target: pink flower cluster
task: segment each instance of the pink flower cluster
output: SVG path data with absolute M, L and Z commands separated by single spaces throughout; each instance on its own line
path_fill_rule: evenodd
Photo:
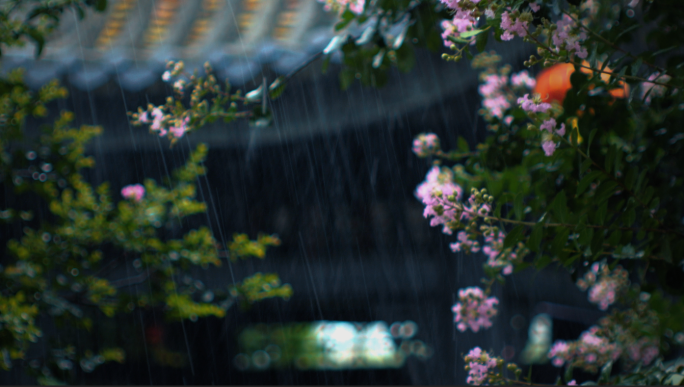
M 578 280 L 577 284 L 580 289 L 585 290 L 589 289 L 589 301 L 599 305 L 599 309 L 603 310 L 607 310 L 609 306 L 615 303 L 617 295 L 628 287 L 628 272 L 619 265 L 611 272 L 607 265 L 597 263 L 592 264 L 591 271 L 587 272 L 583 278 Z
M 163 128 L 162 124 L 166 117 L 160 107 L 154 107 L 149 115 L 147 111 L 141 113 L 139 117 L 139 121 L 144 124 L 150 123 L 150 129 L 153 131 L 159 131 L 160 136 L 164 136 L 167 132 L 165 128 Z M 150 114 L 153 117 L 150 120 Z
M 659 354 L 659 348 L 658 343 L 654 340 L 647 337 L 643 337 L 627 346 L 626 351 L 629 356 L 630 360 L 636 363 L 640 361 L 645 365 L 650 364 Z
M 533 89 L 536 85 L 536 81 L 535 78 L 529 76 L 528 71 L 524 70 L 520 72 L 511 76 L 511 84 L 516 87 L 525 87 L 529 89 Z
M 440 148 L 440 144 L 439 139 L 434 133 L 420 133 L 414 140 L 412 149 L 415 154 L 419 157 L 426 157 L 430 155 Z
M 169 130 L 176 138 L 181 138 L 187 130 L 187 125 L 189 122 L 190 117 L 188 116 L 187 116 L 183 119 L 177 119 L 175 125 L 170 127 Z
M 453 18 L 450 20 L 446 20 L 442 21 L 441 25 L 444 31 L 442 35 L 443 42 L 446 47 L 450 47 L 453 43 L 448 39 L 450 36 L 456 38 L 460 37 L 460 34 L 474 29 L 475 25 L 478 21 L 478 17 L 474 17 L 472 9 L 467 9 L 462 7 L 462 0 L 440 0 L 444 5 L 453 11 Z M 485 14 L 494 16 L 491 9 L 487 9 Z M 476 4 L 480 2 L 480 0 L 471 0 L 471 3 Z M 474 44 L 475 40 L 471 43 Z
M 122 188 L 121 193 L 123 197 L 127 199 L 131 199 L 137 202 L 140 202 L 144 196 L 145 192 L 144 187 L 140 184 L 135 184 L 133 185 L 129 185 Z
M 479 86 L 479 92 L 483 98 L 483 105 L 488 112 L 494 117 L 503 118 L 505 111 L 511 107 L 511 105 L 503 90 L 507 84 L 508 80 L 506 75 L 490 74 L 484 76 L 484 84 Z
M 598 326 L 593 326 L 587 331 L 583 332 L 578 340 L 572 342 L 556 341 L 547 355 L 551 360 L 554 366 L 560 367 L 567 362 L 579 367 L 589 370 L 594 370 L 611 360 L 617 360 L 621 354 L 621 350 L 617 344 L 609 341 L 608 339 L 597 335 L 600 329 Z
M 656 97 L 660 97 L 664 95 L 666 91 L 666 86 L 660 85 L 650 82 L 643 82 L 641 85 L 641 98 L 646 104 L 650 104 L 651 100 Z M 657 81 L 661 83 L 666 83 L 672 78 L 667 75 L 662 75 L 658 72 L 657 72 L 650 75 L 648 79 L 650 81 Z
M 489 235 L 485 238 L 485 242 L 483 248 L 483 253 L 488 257 L 487 261 L 487 265 L 496 269 L 502 268 L 502 275 L 510 275 L 513 271 L 513 267 L 511 260 L 517 259 L 517 254 L 508 249 L 504 250 L 503 247 L 505 236 L 504 232 L 498 232 L 498 236 Z
M 486 329 L 492 326 L 490 319 L 494 317 L 497 313 L 495 307 L 499 302 L 496 297 L 488 297 L 480 287 L 469 287 L 464 289 L 459 290 L 459 301 L 452 308 L 459 331 L 463 332 L 469 328 L 474 332 L 478 332 L 481 327 Z
M 547 355 L 552 360 L 552 364 L 557 367 L 561 367 L 565 362 L 569 360 L 569 353 L 570 347 L 567 342 L 561 340 L 557 340 L 552 347 Z
M 587 34 L 579 28 L 573 19 L 565 13 L 562 18 L 556 24 L 556 28 L 552 35 L 552 41 L 556 48 L 556 52 L 558 52 L 562 49 L 566 49 L 569 54 L 578 56 L 580 58 L 584 59 L 587 57 L 588 53 L 586 48 L 581 46 L 581 43 L 587 38 Z
M 339 13 L 343 13 L 347 6 L 349 6 L 349 10 L 354 13 L 358 15 L 362 13 L 364 9 L 365 4 L 365 0 L 319 0 L 317 2 L 324 3 L 324 11 L 335 11 Z
M 439 225 L 443 225 L 443 232 L 451 236 L 452 232 L 450 224 L 456 220 L 456 210 L 449 198 L 451 195 L 456 202 L 462 197 L 462 188 L 453 182 L 453 172 L 447 168 L 441 168 L 437 166 L 433 166 L 426 176 L 426 180 L 418 186 L 415 192 L 415 196 L 425 204 L 424 217 L 427 218 L 433 216 L 429 224 L 434 227 Z
M 553 134 L 560 136 L 565 136 L 565 125 L 561 124 L 560 128 L 556 129 L 557 124 L 555 118 L 550 118 L 546 120 L 540 126 L 540 130 L 546 130 L 551 135 L 543 135 L 542 148 L 547 156 L 552 156 L 556 149 L 557 145 L 555 141 L 553 141 Z
M 530 99 L 528 94 L 526 94 L 522 97 L 518 98 L 517 102 L 523 110 L 530 112 L 537 113 L 545 113 L 552 108 L 550 103 L 542 102 L 536 98 Z
M 528 21 L 523 21 L 522 18 L 518 17 L 517 18 L 512 14 L 507 11 L 503 11 L 502 18 L 500 26 L 504 31 L 501 35 L 501 40 L 507 41 L 512 39 L 516 36 L 523 37 L 527 36 L 528 25 Z M 512 15 L 515 19 L 510 18 Z
M 451 20 L 442 20 L 441 25 L 443 31 L 441 36 L 446 47 L 451 47 L 454 43 L 449 38 L 450 36 L 456 38 L 460 37 L 460 33 L 472 30 L 477 20 L 473 16 L 468 16 L 466 12 L 458 11 Z
M 138 119 L 140 123 L 146 124 L 150 124 L 150 130 L 158 133 L 161 138 L 170 132 L 175 138 L 181 138 L 189 128 L 187 126 L 191 117 L 187 116 L 183 119 L 177 119 L 173 121 L 175 123 L 167 130 L 163 125 L 164 121 L 168 120 L 169 117 L 165 115 L 161 107 L 154 107 L 151 112 L 145 111 L 141 113 Z
M 450 248 L 454 253 L 464 251 L 467 253 L 475 253 L 480 251 L 480 246 L 478 241 L 468 238 L 468 235 L 464 231 L 460 231 L 457 235 L 457 242 L 450 244 Z
M 467 368 L 469 372 L 469 375 L 467 379 L 467 383 L 473 385 L 481 385 L 486 384 L 488 373 L 497 366 L 497 362 L 496 358 L 492 358 L 486 351 L 482 351 L 479 347 L 474 347 L 464 358 L 467 363 Z
M 513 116 L 504 117 L 504 112 L 511 107 L 511 102 L 515 97 L 514 90 L 508 89 L 508 77 L 504 71 L 500 74 L 492 73 L 480 75 L 483 82 L 479 87 L 479 92 L 483 99 L 484 114 L 501 119 L 508 125 L 512 122 Z M 510 76 L 511 86 L 515 89 L 532 89 L 536 84 L 535 79 L 530 77 L 526 70 Z

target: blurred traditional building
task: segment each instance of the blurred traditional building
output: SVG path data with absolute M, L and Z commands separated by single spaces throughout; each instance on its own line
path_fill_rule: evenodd
M 331 25 L 335 20 L 322 9 L 319 2 L 308 0 L 112 0 L 105 14 L 91 12 L 80 22 L 73 10 L 67 11 L 58 30 L 48 42 L 40 60 L 34 60 L 34 47 L 30 44 L 23 48 L 8 50 L 3 59 L 3 71 L 19 66 L 28 68 L 27 80 L 31 86 L 38 87 L 53 78 L 66 75 L 71 84 L 82 90 L 96 89 L 114 77 L 126 91 L 141 91 L 157 81 L 169 59 L 184 60 L 190 70 L 194 67 L 201 69 L 204 62 L 209 61 L 222 77 L 230 77 L 231 83 L 240 86 L 260 73 L 263 66 L 268 65 L 277 73 L 284 74 L 297 67 L 313 53 L 320 51 L 333 36 Z

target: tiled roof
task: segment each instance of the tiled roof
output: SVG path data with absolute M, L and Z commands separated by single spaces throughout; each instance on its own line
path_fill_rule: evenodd
M 32 87 L 38 87 L 53 78 L 65 75 L 72 85 L 81 89 L 94 89 L 113 79 L 130 91 L 142 90 L 159 79 L 167 60 L 184 60 L 188 69 L 199 68 L 208 60 L 215 69 L 219 77 L 229 77 L 232 84 L 239 86 L 261 72 L 262 66 L 269 66 L 278 74 L 288 73 L 326 45 L 333 36 L 334 15 L 325 13 L 321 4 L 314 0 L 110 0 L 108 10 L 103 14 L 90 12 L 85 19 L 79 21 L 74 12 L 65 13 L 60 27 L 48 42 L 40 60 L 35 60 L 33 45 L 7 50 L 2 59 L 2 72 L 21 65 L 27 69 L 26 80 Z

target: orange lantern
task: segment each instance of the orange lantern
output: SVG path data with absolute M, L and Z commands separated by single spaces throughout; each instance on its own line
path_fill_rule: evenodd
M 555 101 L 562 105 L 566 92 L 572 88 L 570 79 L 575 67 L 571 64 L 558 64 L 544 70 L 537 76 L 536 85 L 533 92 L 540 95 L 542 99 L 547 102 Z M 608 92 L 615 98 L 625 98 L 629 93 L 629 86 L 621 81 L 617 83 L 623 87 L 612 89 Z M 601 75 L 601 79 L 607 83 L 610 78 L 611 69 L 605 67 Z M 586 74 L 591 75 L 592 71 L 583 67 L 581 71 Z M 585 61 L 582 65 L 589 66 L 589 63 Z

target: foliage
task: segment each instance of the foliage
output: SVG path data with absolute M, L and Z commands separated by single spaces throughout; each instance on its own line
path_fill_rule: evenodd
M 676 1 L 538 0 L 426 0 L 408 2 L 368 1 L 361 12 L 342 11 L 338 27 L 359 26 L 371 20 L 388 28 L 378 30 L 386 44 L 391 26 L 411 25 L 399 51 L 415 38 L 436 35 L 432 26 L 421 25 L 420 9 L 441 21 L 443 45 L 453 52 L 443 54 L 444 60 L 472 59 L 473 66 L 482 69 L 480 92 L 483 98 L 482 115 L 491 134 L 473 149 L 461 138 L 456 151 L 442 151 L 439 139 L 431 133 L 418 135 L 413 150 L 419 157 L 433 159 L 435 163 L 459 162 L 451 168 L 433 167 L 415 194 L 426 206 L 425 214 L 448 235 L 457 234 L 452 251 L 484 252 L 488 257 L 485 267 L 488 278 L 483 280 L 487 295 L 495 282 L 504 282 L 508 266 L 515 272 L 528 268 L 539 270 L 550 265 L 562 266 L 588 292 L 590 300 L 612 313 L 575 342 L 558 342 L 548 357 L 569 365 L 567 383 L 574 367 L 596 372 L 602 367 L 598 383 L 672 383 L 677 370 L 663 371 L 660 361 L 652 362 L 653 356 L 673 356 L 684 341 L 681 324 L 684 246 L 682 168 L 684 58 L 677 48 L 681 40 L 683 12 Z M 570 62 L 575 70 L 570 79 L 571 88 L 559 104 L 525 89 L 506 66 L 499 67 L 500 58 L 485 51 L 490 37 L 500 42 L 521 38 L 538 49 L 524 65 L 546 67 Z M 378 53 L 357 41 L 342 46 L 345 68 L 342 72 L 368 70 L 370 56 Z M 516 381 L 525 385 L 515 364 L 509 366 L 516 379 L 504 377 L 504 363 L 488 359 L 475 367 L 491 378 L 471 377 L 470 382 L 510 383 Z M 646 41 L 641 52 L 631 42 Z M 622 374 L 611 372 L 616 361 Z M 467 307 L 459 301 L 454 310 Z M 461 197 L 463 192 L 471 192 L 470 198 Z
M 3 284 L 0 300 L 0 366 L 5 370 L 21 364 L 43 384 L 78 381 L 104 362 L 124 362 L 126 357 L 116 336 L 102 333 L 104 322 L 128 315 L 137 308 L 161 310 L 169 320 L 196 319 L 209 316 L 223 317 L 228 309 L 238 301 L 247 307 L 253 302 L 273 297 L 289 298 L 293 293 L 289 284 L 282 284 L 277 274 L 256 273 L 240 282 L 225 285 L 223 289 L 203 290 L 204 285 L 185 274 L 193 267 L 221 266 L 223 256 L 234 260 L 255 257 L 263 259 L 269 246 L 277 246 L 281 241 L 274 235 L 260 235 L 256 241 L 237 233 L 225 248 L 220 245 L 207 226 L 186 230 L 192 216 L 206 212 L 206 204 L 196 199 L 195 181 L 206 173 L 203 164 L 208 152 L 207 145 L 201 144 L 190 154 L 184 166 L 174 171 L 173 177 L 162 185 L 149 178 L 143 184 L 125 187 L 122 191 L 123 200 L 112 194 L 108 182 L 94 188 L 83 175 L 83 169 L 95 167 L 94 158 L 84 155 L 89 141 L 102 132 L 102 128 L 92 126 L 70 127 L 74 115 L 64 110 L 52 124 L 43 126 L 41 134 L 35 138 L 26 135 L 28 117 L 46 117 L 50 101 L 66 97 L 67 91 L 54 80 L 35 93 L 24 84 L 21 70 L 15 70 L 0 80 L 0 176 L 10 207 L 0 209 L 0 218 L 9 230 L 18 226 L 22 236 L 8 242 L 0 272 L 0 280 Z M 73 9 L 82 16 L 89 6 L 101 12 L 107 1 L 65 1 L 6 1 L 0 8 L 0 43 L 3 47 L 24 44 L 27 36 L 36 42 L 39 55 L 46 37 L 55 27 L 66 10 Z M 123 278 L 114 270 L 132 262 L 134 275 Z M 213 118 L 207 115 L 198 122 L 201 126 Z M 58 330 L 46 335 L 46 325 Z M 39 219 L 32 218 L 35 212 L 43 214 Z

